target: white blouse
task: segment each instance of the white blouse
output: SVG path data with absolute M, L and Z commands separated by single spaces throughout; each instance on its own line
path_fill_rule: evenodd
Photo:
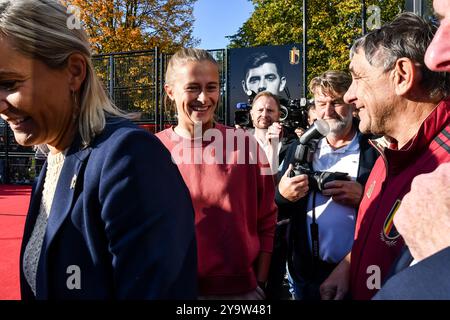
M 36 220 L 33 231 L 25 249 L 23 260 L 23 269 L 24 275 L 35 296 L 36 294 L 36 277 L 40 254 L 46 230 L 47 223 L 51 208 L 57 184 L 65 158 L 65 151 L 54 154 L 48 153 L 47 164 L 47 170 L 42 195 L 39 214 Z

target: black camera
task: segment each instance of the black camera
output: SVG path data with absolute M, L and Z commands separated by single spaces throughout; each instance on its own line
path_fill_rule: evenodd
M 246 92 L 248 99 L 247 103 L 241 102 L 237 103 L 236 108 L 237 109 L 235 112 L 234 117 L 234 121 L 235 125 L 237 125 L 242 128 L 252 128 L 253 126 L 252 120 L 250 114 L 251 107 L 253 100 L 256 95 L 256 93 L 250 90 Z
M 326 183 L 337 180 L 348 180 L 348 173 L 339 172 L 317 171 L 313 171 L 307 167 L 299 165 L 293 168 L 293 170 L 289 172 L 288 176 L 293 177 L 302 174 L 306 174 L 308 177 L 309 190 L 314 191 L 323 191 L 325 187 L 324 186 Z
M 290 131 L 294 131 L 295 129 L 300 127 L 305 129 L 309 127 L 308 120 L 308 110 L 313 100 L 307 100 L 306 98 L 298 99 L 290 99 L 289 89 L 285 88 L 285 93 L 288 98 L 280 98 L 280 117 L 279 122 Z M 256 95 L 254 91 L 250 90 L 246 92 L 248 98 L 247 103 L 241 102 L 237 103 L 234 120 L 235 118 L 235 125 L 245 128 L 253 128 L 252 118 L 251 120 L 250 112 L 253 100 Z
M 309 127 L 308 118 L 308 110 L 312 102 L 306 98 L 298 99 L 289 99 L 280 99 L 281 108 L 281 112 L 280 121 L 284 126 L 293 129 L 295 129 L 300 127 L 305 129 Z
M 329 133 L 329 125 L 325 120 L 317 119 L 314 123 L 300 138 L 300 142 L 296 149 L 294 156 L 294 160 L 292 163 L 294 168 L 288 173 L 288 177 L 293 177 L 302 174 L 306 174 L 308 177 L 309 190 L 314 191 L 324 191 L 324 185 L 328 182 L 336 180 L 348 180 L 348 174 L 341 172 L 313 171 L 311 166 L 315 150 L 316 150 L 318 141 Z
M 243 128 L 248 128 L 252 127 L 252 121 L 250 115 L 251 106 L 247 103 L 237 103 L 236 107 L 235 116 L 235 125 L 237 125 Z

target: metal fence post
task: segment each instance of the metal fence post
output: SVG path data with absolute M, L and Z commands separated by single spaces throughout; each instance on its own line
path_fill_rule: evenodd
M 155 100 L 154 98 L 155 109 L 154 118 L 155 130 L 158 131 L 160 130 L 160 122 L 158 118 L 159 113 L 161 108 L 160 107 L 159 102 L 160 104 L 159 93 L 159 79 L 158 56 L 159 54 L 158 47 L 154 47 L 154 61 L 153 65 L 154 71 L 153 75 L 154 77 L 154 86 Z
M 161 52 L 158 57 L 159 59 L 159 78 L 158 76 L 159 84 L 159 93 L 161 94 L 160 105 L 159 121 L 160 129 L 158 130 L 163 130 L 164 128 L 165 116 L 164 118 L 165 111 L 164 94 L 163 89 L 164 91 L 164 85 L 163 80 L 165 71 L 164 67 L 165 63 L 165 55 Z
M 224 80 L 223 84 L 224 88 L 224 98 L 223 102 L 224 112 L 224 119 L 225 125 L 231 125 L 230 122 L 229 116 L 230 112 L 230 108 L 228 104 L 229 99 L 228 95 L 228 81 L 229 77 L 228 72 L 228 64 L 229 66 L 228 59 L 228 49 L 226 48 L 224 49 L 223 50 L 223 74 Z
M 366 5 L 365 0 L 362 0 L 361 3 L 362 9 L 361 13 L 362 27 L 362 35 L 365 35 L 366 33 L 366 18 L 367 20 L 366 13 Z
M 308 15 L 308 11 L 307 0 L 303 0 L 302 10 L 303 12 L 303 66 L 303 97 L 306 98 L 307 96 L 308 91 L 307 80 L 307 68 L 308 58 L 307 53 L 308 55 L 307 46 L 308 36 L 307 31 L 308 33 L 308 20 L 307 22 Z
M 114 67 L 114 56 L 112 55 L 110 55 L 109 60 L 109 67 L 110 71 L 109 78 L 109 91 L 110 97 L 114 102 L 114 88 L 115 84 L 114 77 L 115 72 Z

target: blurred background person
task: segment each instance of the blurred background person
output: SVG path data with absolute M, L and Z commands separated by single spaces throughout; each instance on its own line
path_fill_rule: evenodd
M 271 169 L 276 173 L 285 156 L 288 146 L 296 138 L 295 135 L 289 134 L 280 123 L 280 102 L 277 96 L 268 91 L 264 91 L 257 94 L 253 100 L 252 106 L 250 111 L 250 115 L 254 129 L 249 129 L 253 134 L 259 144 L 265 152 L 270 164 L 276 166 Z
M 263 91 L 268 91 L 275 95 L 279 96 L 284 91 L 286 84 L 286 78 L 283 72 L 282 65 L 277 57 L 268 55 L 266 52 L 258 52 L 249 56 L 244 67 L 245 77 L 242 81 L 242 86 L 243 90 L 247 95 L 249 91 L 253 91 L 256 94 Z
M 254 129 L 249 129 L 253 134 L 261 147 L 262 147 L 266 154 L 274 174 L 278 173 L 279 168 L 283 161 L 287 150 L 290 144 L 296 139 L 296 135 L 289 134 L 279 122 L 280 118 L 280 102 L 277 96 L 267 91 L 262 91 L 255 96 L 250 113 Z M 279 299 L 286 296 L 287 287 L 287 283 L 284 283 L 286 271 L 286 259 L 287 251 L 286 232 L 288 220 L 278 220 L 275 236 L 273 253 L 272 256 L 266 292 L 269 299 Z
M 283 175 L 277 189 L 276 200 L 279 207 L 279 215 L 290 217 L 289 241 L 291 250 L 288 254 L 289 260 L 289 274 L 292 280 L 294 299 L 320 300 L 319 287 L 341 260 L 350 252 L 352 245 L 357 211 L 362 195 L 365 183 L 376 158 L 376 152 L 368 143 L 368 136 L 361 134 L 358 129 L 358 122 L 351 116 L 355 105 L 343 102 L 343 97 L 351 83 L 351 77 L 347 72 L 330 70 L 310 80 L 309 91 L 314 95 L 315 109 L 314 116 L 327 122 L 330 128 L 329 134 L 317 142 L 311 166 L 312 171 L 346 172 L 348 180 L 342 181 L 337 180 L 326 183 L 322 191 L 313 189 L 310 185 L 310 179 L 305 173 L 292 177 L 288 176 L 293 167 L 294 157 L 299 141 L 290 146 L 282 169 Z M 312 244 L 319 242 L 319 249 L 316 254 L 312 249 Z M 319 229 L 317 235 L 311 231 L 313 225 Z
M 192 299 L 196 297 L 196 252 L 192 204 L 186 187 L 177 169 L 170 160 L 170 155 L 156 138 L 133 124 L 110 101 L 95 73 L 91 60 L 90 44 L 83 29 L 67 29 L 68 9 L 55 0 L 0 0 L 0 115 L 9 125 L 18 143 L 25 146 L 46 144 L 49 150 L 48 158 L 33 190 L 25 226 L 20 257 L 20 279 L 22 299 Z
M 242 150 L 234 140 L 234 134 L 247 134 L 244 130 L 226 127 L 214 121 L 214 114 L 218 104 L 220 91 L 218 64 L 207 51 L 198 49 L 182 49 L 173 55 L 168 64 L 165 81 L 165 90 L 169 99 L 176 106 L 178 117 L 177 125 L 156 134 L 172 154 L 189 189 L 194 206 L 198 252 L 198 270 L 200 299 L 245 299 L 260 300 L 265 298 L 264 289 L 267 278 L 271 256 L 277 211 L 274 201 L 274 180 L 272 175 L 263 175 L 261 171 L 264 163 L 267 164 L 267 158 L 255 139 L 247 133 L 248 142 L 254 143 L 259 150 L 256 163 L 249 163 L 247 156 L 251 156 L 248 150 Z M 238 163 L 239 154 L 247 155 L 245 163 Z M 215 154 L 215 159 L 206 160 L 210 153 Z M 231 143 L 233 150 L 226 150 Z M 213 137 L 214 143 L 205 137 Z M 201 159 L 195 157 L 200 154 Z

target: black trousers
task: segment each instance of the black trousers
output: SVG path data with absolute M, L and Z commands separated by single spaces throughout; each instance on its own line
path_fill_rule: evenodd
M 268 277 L 267 284 L 266 293 L 267 299 L 273 300 L 288 299 L 289 297 L 288 285 L 284 281 L 287 270 L 286 269 L 287 256 L 288 252 L 287 234 L 287 230 L 288 224 L 282 224 L 277 226 L 275 233 L 274 240 L 274 244 L 271 261 Z
M 314 262 L 311 270 L 311 274 L 307 276 L 301 275 L 297 275 L 293 274 L 295 271 L 290 270 L 291 275 L 294 285 L 295 298 L 301 300 L 320 300 L 320 286 L 327 278 L 338 264 L 328 263 L 320 260 Z

